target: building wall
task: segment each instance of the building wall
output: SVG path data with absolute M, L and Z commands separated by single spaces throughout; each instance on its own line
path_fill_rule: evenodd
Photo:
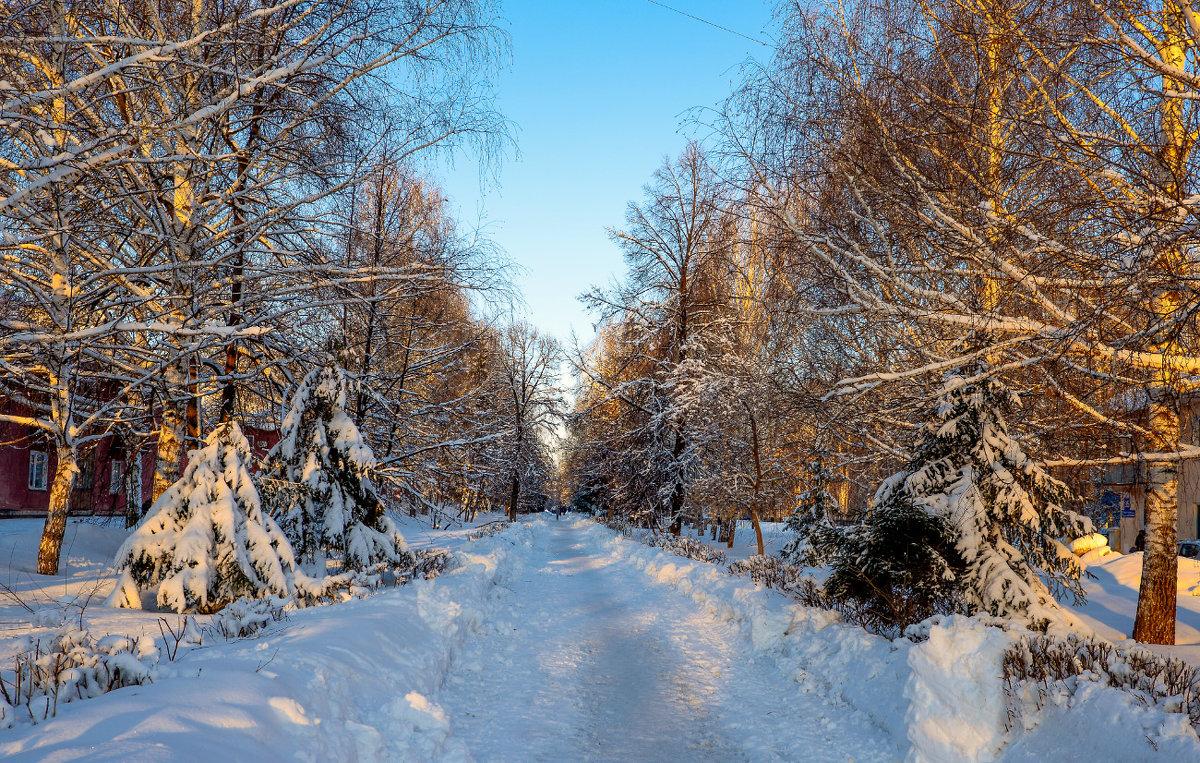
M 48 489 L 56 460 L 53 449 L 48 447 L 45 438 L 19 425 L 0 422 L 0 479 L 0 515 L 8 513 L 25 513 L 39 510 L 44 513 L 48 504 Z M 29 482 L 30 451 L 47 452 L 47 490 L 30 490 Z
M 1200 505 L 1200 459 L 1185 459 L 1181 465 L 1181 472 L 1178 492 L 1179 504 L 1178 535 L 1179 539 L 1195 539 L 1200 537 L 1200 516 L 1198 516 L 1198 505 Z
M 31 428 L 0 421 L 0 518 L 24 516 L 44 516 L 48 508 L 49 490 L 57 464 L 56 453 L 41 433 Z M 105 437 L 88 444 L 79 454 L 80 473 L 71 496 L 69 509 L 71 515 L 121 515 L 125 514 L 128 481 L 123 478 L 116 492 L 111 491 L 113 463 L 121 464 L 122 473 L 128 466 L 126 455 L 112 437 Z M 255 461 L 260 461 L 279 440 L 279 433 L 273 429 L 245 426 L 244 433 L 250 443 Z M 142 466 L 141 493 L 143 509 L 147 507 L 151 496 L 155 465 L 154 444 L 151 440 L 140 453 Z M 30 451 L 46 452 L 46 490 L 29 489 Z M 91 473 L 91 485 L 87 484 L 89 469 Z
M 1122 553 L 1128 553 L 1135 540 L 1139 530 L 1144 526 L 1144 490 L 1140 485 L 1118 487 L 1114 489 L 1121 500 L 1121 508 L 1123 509 L 1127 506 L 1135 511 L 1135 517 L 1122 517 L 1120 521 L 1121 536 L 1120 541 L 1122 548 L 1116 549 Z

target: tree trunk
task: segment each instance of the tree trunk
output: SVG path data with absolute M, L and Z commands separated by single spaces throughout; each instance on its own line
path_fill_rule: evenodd
M 53 575 L 58 573 L 59 561 L 69 507 L 69 500 L 78 470 L 75 451 L 72 447 L 60 445 L 57 449 L 58 462 L 50 491 L 47 517 L 39 547 L 38 560 L 38 574 Z
M 1148 472 L 1144 514 L 1146 534 L 1142 574 L 1132 639 L 1143 643 L 1173 645 L 1175 640 L 1178 559 L 1176 547 L 1178 503 L 1178 463 L 1151 466 Z M 1179 421 L 1177 409 L 1158 401 L 1151 404 L 1151 431 L 1166 441 L 1152 443 L 1152 447 L 1166 451 L 1178 449 Z
M 182 453 L 184 429 L 183 420 L 176 408 L 169 403 L 162 413 L 162 423 L 160 427 L 156 452 L 156 463 L 152 486 L 152 501 L 156 501 L 168 488 L 178 480 Z
M 760 456 L 761 446 L 756 416 L 752 414 L 748 405 L 746 407 L 752 434 L 752 452 L 755 471 L 755 477 L 751 507 L 751 516 L 752 524 L 756 534 L 757 546 L 757 552 L 760 557 L 765 554 L 763 536 L 759 515 L 759 508 L 762 479 L 761 457 Z
M 752 524 L 756 534 L 757 546 L 757 552 L 759 556 L 765 555 L 763 533 L 761 525 L 758 508 L 758 498 L 756 496 L 751 505 L 751 516 Z
M 1151 466 L 1148 472 L 1144 515 L 1146 535 L 1142 573 L 1133 636 L 1139 642 L 1171 645 L 1175 644 L 1175 626 L 1178 560 L 1176 546 L 1178 507 L 1178 463 Z M 1167 94 L 1181 92 L 1185 88 L 1168 75 L 1163 75 L 1160 116 L 1162 195 L 1179 203 L 1188 194 L 1179 181 L 1187 177 L 1188 159 L 1195 139 L 1185 119 L 1183 98 Z M 1149 390 L 1150 406 L 1149 448 L 1162 453 L 1179 452 L 1180 426 L 1176 373 L 1164 369 L 1158 387 Z M 1187 60 L 1186 32 L 1182 10 L 1176 0 L 1163 2 L 1163 62 L 1183 70 Z M 1163 326 L 1170 326 L 1187 301 L 1177 288 L 1171 287 L 1153 295 L 1150 307 L 1153 315 Z M 1165 272 L 1174 284 L 1190 267 L 1183 251 L 1177 248 L 1164 253 Z M 1155 351 L 1168 356 L 1180 354 L 1179 339 L 1172 333 L 1154 347 Z
M 125 476 L 126 486 L 125 494 L 126 506 L 126 527 L 130 528 L 136 525 L 142 516 L 142 482 L 143 474 L 141 450 L 131 448 L 126 450 L 126 472 Z
M 512 476 L 510 500 L 508 510 L 508 520 L 513 522 L 517 521 L 517 511 L 520 487 L 520 483 L 518 475 L 514 472 Z

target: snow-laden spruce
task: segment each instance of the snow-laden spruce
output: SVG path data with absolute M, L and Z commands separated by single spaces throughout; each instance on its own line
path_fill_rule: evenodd
M 1083 569 L 1065 543 L 1093 531 L 1089 520 L 1063 507 L 1070 490 L 1029 457 L 1009 432 L 1005 416 L 1020 403 L 1015 394 L 978 366 L 967 366 L 947 375 L 929 420 L 918 432 L 913 457 L 906 469 L 884 481 L 874 500 L 877 508 L 910 504 L 947 524 L 962 567 L 955 584 L 970 610 L 1018 620 L 1039 631 L 1070 618 L 1056 603 L 1053 594 L 1071 594 L 1078 600 L 1084 595 L 1079 579 Z
M 140 591 L 156 588 L 159 607 L 179 611 L 214 612 L 242 596 L 291 595 L 294 566 L 293 551 L 281 529 L 264 510 L 248 468 L 251 457 L 250 447 L 236 422 L 219 425 L 207 438 L 205 447 L 190 452 L 187 467 L 182 477 L 162 494 L 117 553 L 116 563 L 123 576 L 109 601 L 116 606 L 140 608 Z
M 293 546 L 298 560 L 310 575 L 324 576 L 330 558 L 344 570 L 359 570 L 381 561 L 402 562 L 407 554 L 404 539 L 386 515 L 370 477 L 377 463 L 370 447 L 365 443 L 357 426 L 344 410 L 351 386 L 343 369 L 331 360 L 308 374 L 296 390 L 282 428 L 281 439 L 269 454 L 264 490 L 282 529 Z
M 823 544 L 818 541 L 821 531 L 829 526 L 833 518 L 841 509 L 840 505 L 830 492 L 828 486 L 839 479 L 838 475 L 827 467 L 823 458 L 818 458 L 806 467 L 806 480 L 808 488 L 797 495 L 795 512 L 786 522 L 787 529 L 794 534 L 794 538 L 779 552 L 785 560 L 807 566 L 819 566 L 828 562 L 822 551 Z

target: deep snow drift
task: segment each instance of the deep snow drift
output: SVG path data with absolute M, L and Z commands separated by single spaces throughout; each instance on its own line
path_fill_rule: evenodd
M 295 611 L 253 638 L 226 640 L 209 628 L 201 645 L 182 645 L 174 660 L 160 655 L 154 682 L 59 706 L 57 716 L 35 726 L 26 718 L 0 733 L 0 756 L 17 760 L 210 760 L 224 758 L 271 760 L 980 760 L 1200 760 L 1200 743 L 1182 716 L 1138 706 L 1127 694 L 1097 686 L 1052 700 L 1014 732 L 1006 731 L 996 658 L 1003 634 L 959 618 L 935 627 L 923 644 L 880 639 L 723 571 L 652 549 L 586 521 L 538 518 L 471 542 L 466 533 L 405 532 L 415 547 L 432 543 L 453 549 L 459 566 L 442 576 L 341 604 Z M 39 614 L 34 616 L 10 599 L 1 611 L 0 669 L 30 634 L 46 639 L 61 618 L 82 616 L 94 634 L 149 635 L 162 643 L 158 614 L 111 609 L 98 605 L 115 581 L 108 561 L 125 531 L 72 524 L 63 576 L 49 579 L 31 574 L 37 522 L 0 523 L 0 556 L 10 561 L 6 584 Z M 167 625 L 178 629 L 180 616 L 167 614 Z

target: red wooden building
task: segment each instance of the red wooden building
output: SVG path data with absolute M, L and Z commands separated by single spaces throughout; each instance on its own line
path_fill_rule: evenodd
M 117 435 L 107 435 L 84 446 L 79 453 L 80 470 L 70 501 L 71 516 L 94 515 L 125 515 L 127 505 L 141 505 L 140 515 L 149 506 L 155 462 L 153 440 L 141 449 L 141 484 L 132 478 L 137 469 L 131 470 L 126 448 Z M 31 427 L 0 421 L 0 518 L 27 516 L 44 516 L 48 508 L 49 489 L 57 464 L 55 449 L 43 433 Z M 252 447 L 256 460 L 261 460 L 279 439 L 278 430 L 245 423 L 243 430 Z M 0 402 L 0 410 L 17 412 L 13 404 Z

